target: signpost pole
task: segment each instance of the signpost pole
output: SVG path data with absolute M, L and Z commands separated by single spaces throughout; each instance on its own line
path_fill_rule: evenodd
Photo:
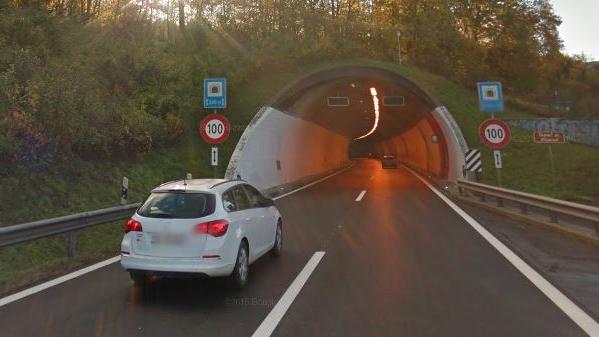
M 214 165 L 213 164 L 213 168 L 214 178 L 219 178 L 218 175 L 218 164 Z M 218 146 L 214 146 L 213 150 L 211 151 L 215 152 L 211 155 L 217 155 L 218 151 Z M 217 158 L 216 160 L 218 160 Z
M 213 176 L 219 179 L 219 173 L 218 168 L 219 164 L 218 153 L 219 152 L 218 145 L 228 138 L 230 130 L 230 125 L 227 119 L 222 115 L 218 114 L 218 109 L 226 109 L 227 105 L 227 82 L 226 78 L 204 78 L 204 108 L 208 111 L 212 108 L 213 114 L 205 118 L 200 124 L 200 133 L 202 137 L 208 144 L 212 144 L 210 149 L 211 165 L 213 168 Z
M 501 173 L 501 169 L 497 168 L 496 170 L 497 172 L 497 176 L 498 186 L 501 187 L 502 187 Z
M 218 178 L 218 158 L 217 156 L 216 162 L 214 166 L 213 164 L 213 170 L 214 178 Z M 218 149 L 218 145 L 215 145 L 215 150 L 214 149 L 211 151 L 216 151 L 215 153 L 211 154 L 214 156 L 216 152 L 216 154 L 218 157 Z M 214 109 L 214 113 L 216 114 L 217 113 L 217 109 Z
M 555 169 L 554 154 L 553 156 L 552 145 L 550 144 L 548 144 L 548 153 L 549 151 L 550 162 L 552 177 L 554 191 L 557 192 L 557 186 Z

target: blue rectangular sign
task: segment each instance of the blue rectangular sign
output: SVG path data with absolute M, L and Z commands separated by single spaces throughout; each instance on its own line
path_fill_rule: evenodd
M 479 101 L 479 106 L 481 111 L 486 112 L 504 112 L 504 102 L 501 83 L 499 82 L 477 82 Z
M 227 83 L 225 78 L 205 78 L 204 81 L 204 108 L 209 109 L 225 109 L 227 102 Z

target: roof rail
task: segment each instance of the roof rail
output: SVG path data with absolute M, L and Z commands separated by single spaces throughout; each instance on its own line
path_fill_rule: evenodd
M 174 183 L 179 181 L 183 181 L 183 179 L 178 179 L 180 180 L 176 180 L 165 182 L 163 183 L 158 186 L 159 187 L 169 184 Z
M 214 188 L 220 185 L 228 183 L 237 181 L 244 182 L 246 181 L 242 179 L 231 179 L 217 183 L 214 185 L 210 187 L 210 189 Z

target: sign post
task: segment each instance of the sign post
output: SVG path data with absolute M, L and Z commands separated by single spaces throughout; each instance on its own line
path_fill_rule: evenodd
M 502 165 L 501 154 L 499 150 L 504 148 L 509 144 L 511 136 L 509 126 L 503 121 L 495 119 L 489 119 L 482 123 L 479 128 L 479 136 L 482 142 L 488 147 L 494 150 L 494 161 L 497 172 L 497 180 L 498 186 L 502 186 L 501 177 L 501 171 Z
M 125 205 L 127 203 L 128 195 L 128 178 L 123 176 L 121 193 L 121 197 L 120 201 L 121 205 Z
M 539 144 L 548 144 L 548 148 L 550 163 L 552 178 L 553 182 L 554 190 L 557 191 L 557 184 L 555 168 L 555 164 L 554 157 L 552 149 L 552 144 L 562 144 L 566 142 L 566 134 L 559 132 L 551 132 L 535 131 L 533 134 L 533 142 Z
M 502 166 L 501 159 L 501 154 L 498 150 L 506 146 L 509 142 L 510 137 L 509 128 L 504 122 L 495 119 L 495 113 L 504 112 L 504 102 L 501 82 L 479 82 L 477 85 L 479 101 L 479 107 L 481 111 L 491 113 L 492 119 L 486 121 L 480 126 L 479 135 L 484 144 L 494 150 L 494 160 L 497 171 L 497 176 L 498 186 L 501 186 L 501 171 Z
M 228 121 L 224 116 L 217 114 L 217 109 L 225 109 L 227 106 L 227 80 L 224 78 L 204 78 L 204 109 L 214 109 L 214 113 L 203 120 L 200 125 L 200 132 L 203 139 L 209 144 L 213 144 L 211 151 L 211 165 L 214 169 L 214 177 L 218 177 L 218 144 L 222 143 L 228 137 L 230 130 L 230 126 Z
M 214 169 L 214 177 L 217 178 L 218 172 L 218 148 L 217 144 L 224 142 L 228 137 L 230 133 L 230 124 L 227 118 L 222 115 L 214 113 L 207 116 L 200 122 L 199 131 L 201 136 L 206 143 L 214 145 L 211 148 L 211 165 Z

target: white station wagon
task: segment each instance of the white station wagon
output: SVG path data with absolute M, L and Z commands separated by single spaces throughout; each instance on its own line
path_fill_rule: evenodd
M 274 256 L 280 256 L 282 249 L 282 218 L 272 199 L 266 198 L 255 188 L 242 180 L 202 179 L 191 180 L 166 183 L 153 190 L 148 198 L 125 225 L 125 233 L 121 245 L 121 265 L 129 273 L 134 283 L 144 285 L 150 275 L 166 276 L 203 275 L 212 277 L 229 276 L 236 286 L 243 287 L 248 279 L 249 265 L 269 251 Z

